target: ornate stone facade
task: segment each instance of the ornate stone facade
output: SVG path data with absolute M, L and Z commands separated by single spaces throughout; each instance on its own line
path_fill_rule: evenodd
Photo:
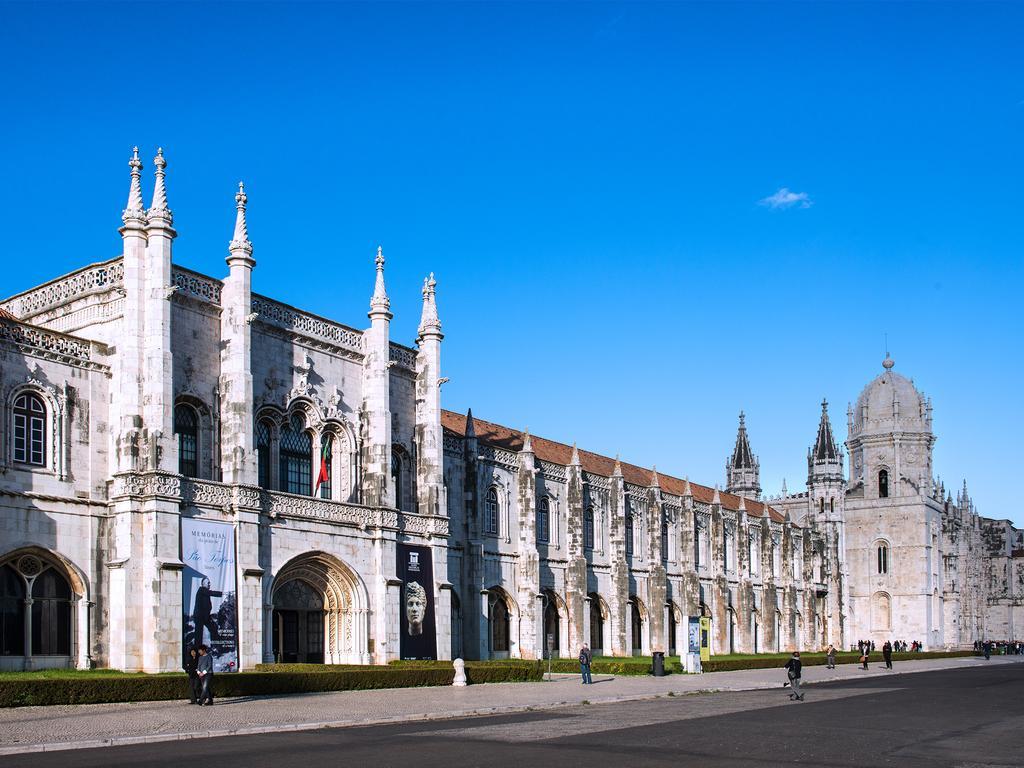
M 173 263 L 174 221 L 169 204 L 165 158 L 158 152 L 151 207 L 143 206 L 141 159 L 133 154 L 121 254 L 0 302 L 0 570 L 13 594 L 4 597 L 26 629 L 0 656 L 0 668 L 97 665 L 152 672 L 179 668 L 182 648 L 182 520 L 197 518 L 234 526 L 240 667 L 292 657 L 297 637 L 310 659 L 381 664 L 400 656 L 398 550 L 406 544 L 430 548 L 439 658 L 575 656 L 583 642 L 610 656 L 682 651 L 689 617 L 710 617 L 712 652 L 760 652 L 889 638 L 920 639 L 929 647 L 962 646 L 983 635 L 1014 638 L 1022 629 L 1024 540 L 1009 522 L 980 519 L 964 487 L 955 502 L 931 473 L 931 404 L 890 368 L 867 388 L 850 416 L 850 481 L 824 407 L 804 493 L 761 500 L 759 470 L 742 418 L 723 491 L 442 409 L 441 329 L 434 276 L 426 278 L 416 348 L 392 342 L 383 250 L 378 250 L 368 327 L 359 330 L 253 293 L 254 248 L 248 237 L 246 190 L 239 186 L 224 278 L 208 277 Z M 69 616 L 56 642 L 40 647 L 30 628 L 37 598 Z M 885 573 L 879 571 L 879 545 L 886 545 Z

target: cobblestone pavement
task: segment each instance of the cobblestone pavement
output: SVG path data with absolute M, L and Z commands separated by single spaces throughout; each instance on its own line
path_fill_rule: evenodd
M 588 702 L 592 704 L 632 701 L 701 692 L 754 690 L 780 687 L 785 676 L 781 668 L 691 675 L 674 675 L 662 678 L 595 676 L 594 686 L 582 686 L 577 675 L 556 675 L 551 682 L 479 685 L 463 688 L 441 687 L 221 699 L 214 707 L 195 707 L 183 702 L 157 702 L 17 708 L 0 710 L 0 754 L 143 743 L 222 736 L 451 718 L 475 715 L 559 708 Z M 970 657 L 952 659 L 900 662 L 892 673 L 875 663 L 867 672 L 854 665 L 843 665 L 832 671 L 819 666 L 805 668 L 805 684 L 845 680 L 966 667 L 981 667 L 1024 662 L 1024 657 L 994 657 L 989 661 Z

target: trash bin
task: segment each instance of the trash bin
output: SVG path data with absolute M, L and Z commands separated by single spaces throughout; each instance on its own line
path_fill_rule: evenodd
M 665 676 L 664 657 L 664 652 L 653 652 L 653 675 L 657 677 Z

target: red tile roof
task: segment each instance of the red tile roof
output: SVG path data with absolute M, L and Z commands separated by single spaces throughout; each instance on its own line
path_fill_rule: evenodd
M 0 319 L 5 320 L 17 321 L 16 317 L 8 311 L 1 307 L 0 308 Z
M 477 439 L 488 445 L 515 452 L 522 449 L 524 433 L 473 417 L 473 426 Z M 530 439 L 534 453 L 539 459 L 558 465 L 566 466 L 571 462 L 572 446 L 531 435 Z M 609 478 L 614 470 L 615 459 L 579 449 L 580 460 L 585 472 Z M 646 488 L 651 484 L 653 471 L 630 464 L 620 462 L 625 482 Z M 444 429 L 461 437 L 465 436 L 467 415 L 442 409 L 441 419 Z M 781 513 L 761 502 L 745 498 L 745 504 L 748 515 L 755 517 L 764 516 L 766 509 L 773 521 L 783 522 L 785 518 Z M 658 472 L 660 489 L 669 494 L 683 496 L 686 481 Z M 711 503 L 715 489 L 689 482 L 693 499 L 706 503 Z M 741 497 L 720 491 L 720 498 L 724 509 L 738 510 Z

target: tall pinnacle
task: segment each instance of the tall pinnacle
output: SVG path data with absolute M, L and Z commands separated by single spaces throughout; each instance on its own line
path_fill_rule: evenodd
M 138 146 L 133 148 L 133 154 L 129 162 L 131 170 L 131 182 L 127 205 L 122 214 L 122 219 L 126 226 L 130 222 L 145 222 L 145 214 L 143 204 L 141 188 L 141 170 L 143 165 L 139 157 Z
M 421 319 L 418 330 L 420 338 L 426 334 L 441 335 L 441 324 L 439 320 L 436 303 L 436 281 L 432 272 L 429 277 L 424 279 L 424 283 L 422 291 L 423 299 L 423 305 Z
M 579 454 L 575 441 L 573 444 L 571 457 L 570 464 L 574 466 L 580 466 L 581 462 Z
M 158 148 L 156 157 L 154 158 L 155 176 L 155 184 L 152 205 L 149 210 L 148 215 L 151 220 L 158 219 L 164 219 L 169 226 L 173 221 L 173 216 L 168 206 L 165 182 L 165 169 L 167 165 L 162 152 L 162 148 Z
M 244 190 L 244 184 L 240 181 L 238 186 L 239 192 L 235 195 L 236 205 L 236 219 L 234 231 L 232 239 L 229 245 L 229 251 L 233 253 L 237 251 L 242 251 L 247 255 L 251 255 L 253 251 L 253 247 L 248 235 L 246 218 L 247 196 Z
M 650 488 L 660 488 L 660 481 L 656 466 L 652 466 L 652 472 L 650 484 Z
M 524 430 L 523 440 L 523 444 L 519 452 L 532 452 L 532 443 L 528 427 Z
M 817 438 L 813 452 L 813 457 L 815 461 L 838 461 L 838 452 L 832 431 L 827 410 L 828 406 L 827 400 L 822 400 L 822 411 Z
M 620 459 L 618 454 L 616 454 L 613 470 L 612 477 L 622 477 L 623 475 Z
M 754 468 L 754 461 L 745 426 L 745 415 L 742 410 L 739 415 L 739 426 L 734 450 L 731 461 L 731 469 L 750 469 Z
M 465 436 L 467 438 L 475 438 L 476 436 L 473 416 L 471 407 L 467 411 L 466 421 Z
M 371 311 L 370 313 L 371 317 L 375 314 L 382 314 L 390 316 L 390 301 L 387 295 L 384 279 L 384 267 L 385 261 L 381 246 L 378 246 L 375 262 L 376 266 L 376 276 L 374 292 L 370 303 Z

